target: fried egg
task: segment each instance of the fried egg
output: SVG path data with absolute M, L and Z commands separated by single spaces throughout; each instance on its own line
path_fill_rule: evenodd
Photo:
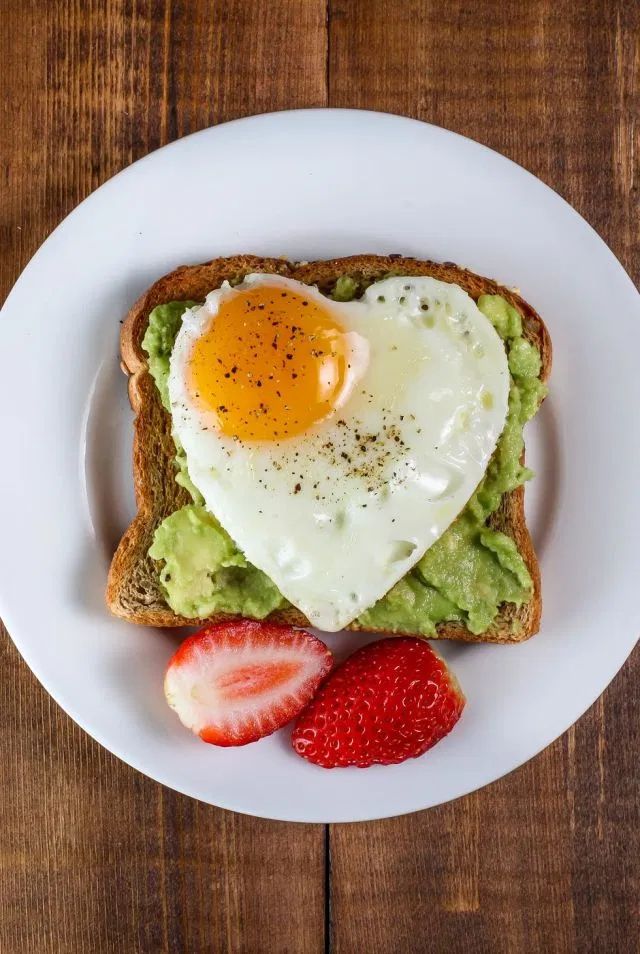
M 391 277 L 371 285 L 359 300 L 341 303 L 329 299 L 317 289 L 280 276 L 254 273 L 233 288 L 227 283 L 207 296 L 205 303 L 186 312 L 170 361 L 169 390 L 173 431 L 185 451 L 189 475 L 206 505 L 252 564 L 269 576 L 286 598 L 320 629 L 337 632 L 380 599 L 426 552 L 459 514 L 482 478 L 506 420 L 510 377 L 504 345 L 489 321 L 461 287 L 428 277 Z

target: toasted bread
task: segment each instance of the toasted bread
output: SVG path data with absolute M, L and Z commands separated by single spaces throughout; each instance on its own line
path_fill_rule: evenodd
M 514 291 L 451 263 L 437 263 L 398 256 L 360 255 L 346 258 L 295 264 L 285 260 L 245 256 L 215 259 L 202 265 L 180 267 L 153 284 L 133 306 L 124 321 L 121 334 L 122 367 L 129 376 L 129 396 L 135 415 L 133 461 L 135 491 L 138 512 L 118 546 L 110 568 L 106 597 L 111 612 L 132 622 L 161 627 L 173 627 L 205 622 L 176 616 L 166 602 L 160 585 L 158 567 L 148 554 L 156 528 L 165 517 L 191 501 L 186 491 L 176 483 L 170 416 L 163 407 L 141 346 L 151 310 L 158 305 L 173 300 L 203 300 L 208 292 L 220 286 L 223 281 L 255 272 L 279 273 L 329 292 L 339 276 L 350 275 L 357 279 L 376 279 L 391 271 L 403 275 L 424 275 L 460 285 L 474 300 L 483 294 L 500 294 L 522 314 L 524 335 L 538 347 L 542 361 L 541 377 L 545 381 L 550 372 L 552 354 L 550 337 L 540 316 Z M 538 632 L 542 606 L 540 571 L 524 515 L 524 486 L 504 495 L 500 507 L 490 518 L 490 526 L 513 537 L 534 581 L 531 601 L 520 607 L 504 603 L 490 629 L 478 636 L 456 621 L 438 625 L 436 637 L 477 642 L 519 642 Z M 308 626 L 308 620 L 295 607 L 273 613 L 270 619 Z M 362 628 L 355 621 L 349 629 Z M 207 621 L 226 618 L 222 615 Z

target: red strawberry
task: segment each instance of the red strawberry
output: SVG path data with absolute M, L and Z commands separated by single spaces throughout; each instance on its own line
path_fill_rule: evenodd
M 243 745 L 270 734 L 292 720 L 310 701 L 322 679 L 332 668 L 333 658 L 329 649 L 318 638 L 292 627 L 248 620 L 241 620 L 207 626 L 184 641 L 170 661 L 164 683 L 165 698 L 184 724 L 205 741 L 221 746 Z
M 445 736 L 459 719 L 465 700 L 459 686 L 443 661 L 424 640 L 400 637 L 384 639 L 362 647 L 337 668 L 322 686 L 311 703 L 298 719 L 293 731 L 292 744 L 297 753 L 311 762 L 327 768 L 350 766 L 366 767 L 375 764 L 390 764 L 421 755 Z

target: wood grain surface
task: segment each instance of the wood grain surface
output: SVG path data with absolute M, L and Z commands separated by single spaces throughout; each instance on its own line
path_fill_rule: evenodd
M 388 821 L 331 827 L 278 824 L 236 815 L 190 801 L 133 772 L 90 740 L 46 695 L 3 633 L 0 643 L 0 954 L 260 952 L 492 952 L 632 952 L 640 950 L 639 656 L 636 652 L 605 694 L 573 729 L 529 764 L 481 792 L 435 810 Z M 448 3 L 393 0 L 75 0 L 5 1 L 0 6 L 1 88 L 0 294 L 3 298 L 44 237 L 87 194 L 128 163 L 185 133 L 238 116 L 295 106 L 354 106 L 398 112 L 436 122 L 487 144 L 526 166 L 569 200 L 603 236 L 637 283 L 640 279 L 639 213 L 640 5 L 632 0 L 452 0 Z

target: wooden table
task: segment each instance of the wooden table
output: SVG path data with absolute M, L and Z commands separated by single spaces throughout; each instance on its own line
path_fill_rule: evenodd
M 328 828 L 267 822 L 211 808 L 170 792 L 120 763 L 79 730 L 39 686 L 7 638 L 0 638 L 0 948 L 1 954 L 107 952 L 344 952 L 629 952 L 638 950 L 640 878 L 638 719 L 640 660 L 638 652 L 580 723 L 528 765 L 481 792 L 435 810 L 394 820 Z M 381 0 L 234 0 L 229 2 L 142 0 L 4 0 L 1 10 L 2 96 L 1 291 L 5 294 L 47 234 L 86 195 L 127 164 L 176 137 L 235 117 L 288 107 L 352 106 L 404 113 L 443 125 L 487 144 L 526 166 L 566 197 L 604 237 L 636 281 L 640 278 L 638 153 L 640 4 L 635 0 L 456 0 L 424 3 Z M 47 629 L 45 607 L 33 623 Z

